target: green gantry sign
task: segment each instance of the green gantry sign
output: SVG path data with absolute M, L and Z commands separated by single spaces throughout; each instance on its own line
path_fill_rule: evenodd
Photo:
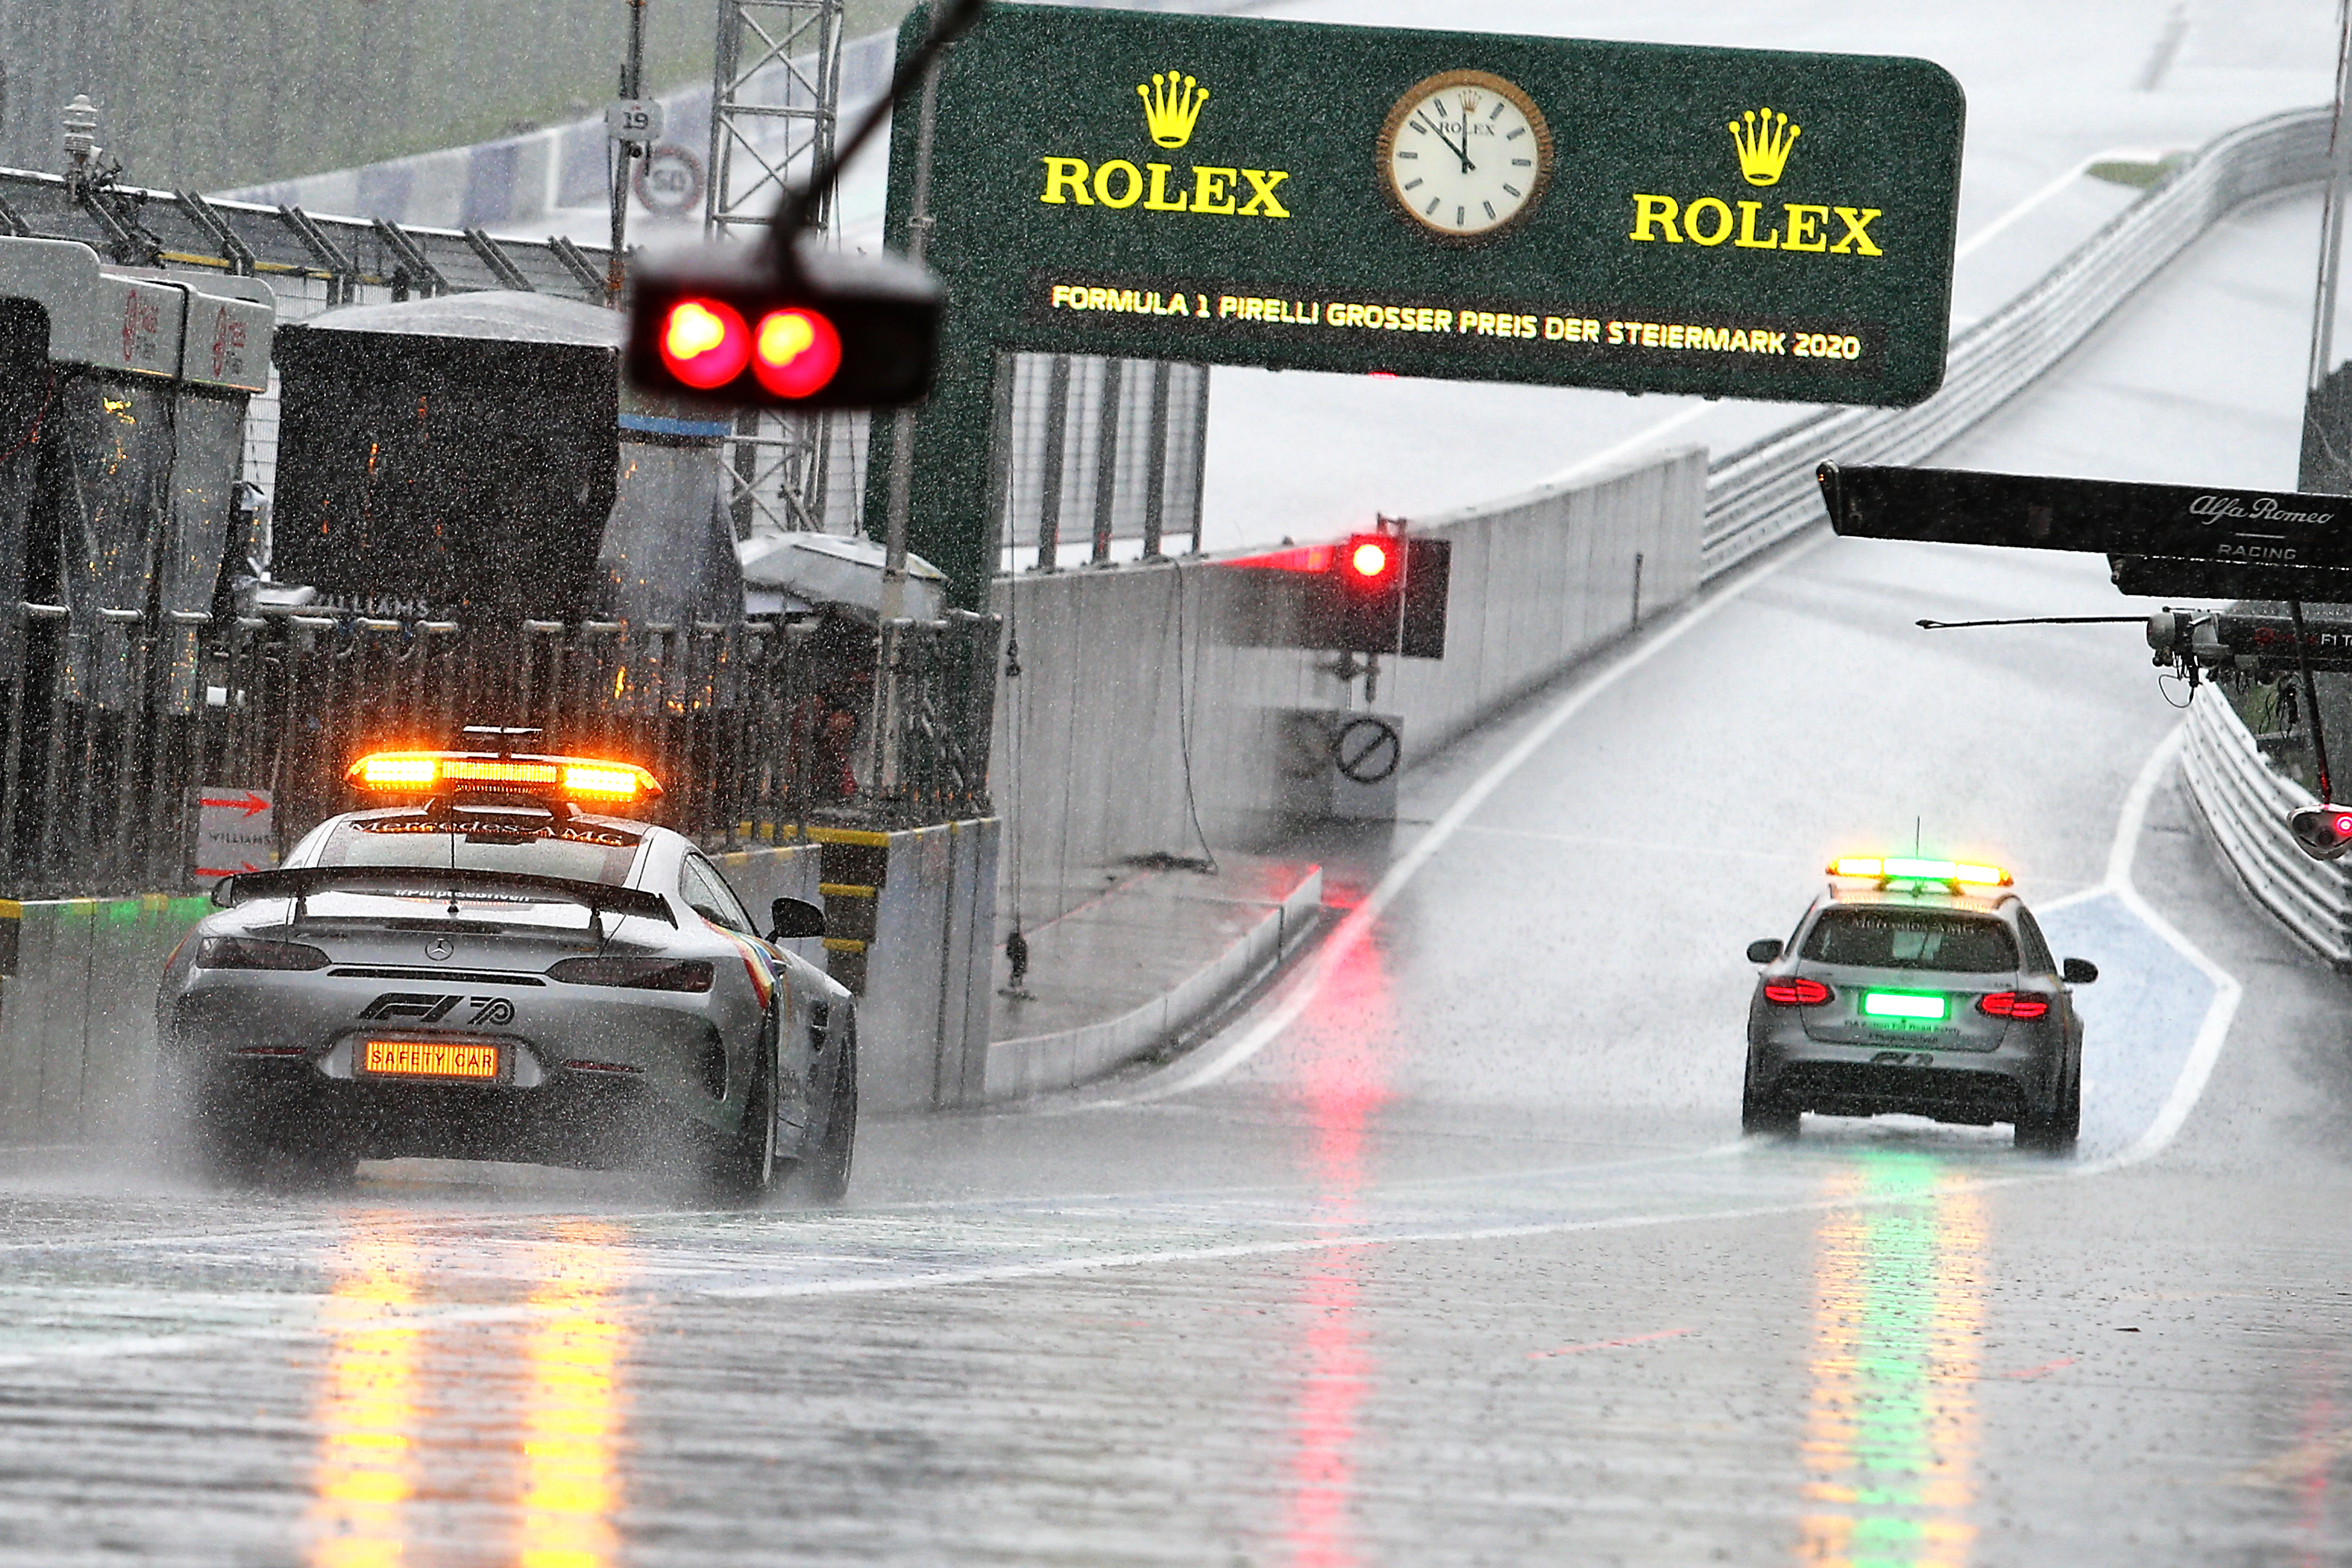
M 1913 58 L 1661 46 L 1002 5 L 947 53 L 938 71 L 928 151 L 914 104 L 895 123 L 888 243 L 905 249 L 920 183 L 928 260 L 950 289 L 941 392 L 917 419 L 911 535 L 971 599 L 972 574 L 992 558 L 984 495 L 948 470 L 984 468 L 992 354 L 1024 350 L 1841 404 L 1910 405 L 1931 394 L 1943 377 L 1964 107 L 1959 85 L 1937 66 Z M 982 420 L 978 455 L 938 447 L 970 444 L 971 411 Z

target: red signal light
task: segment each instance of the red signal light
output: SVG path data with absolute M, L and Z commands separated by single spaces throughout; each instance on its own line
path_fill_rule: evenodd
M 1787 1006 L 1812 1006 L 1827 1003 L 1832 995 L 1827 984 L 1808 977 L 1795 976 L 1766 982 L 1764 988 L 1765 1000 L 1774 1005 Z
M 831 383 L 843 362 L 842 342 L 835 324 L 821 312 L 796 306 L 767 312 L 759 323 L 751 358 L 756 377 L 769 391 L 782 397 L 801 398 L 814 395 Z
M 751 336 L 741 314 L 731 305 L 711 298 L 689 297 L 672 303 L 662 321 L 657 340 L 662 363 L 677 380 L 698 390 L 713 390 L 737 378 L 752 358 Z M 839 359 L 835 340 L 835 363 Z
M 1388 548 L 1377 540 L 1364 540 L 1357 542 L 1352 548 L 1349 558 L 1351 567 L 1360 575 L 1369 579 L 1381 576 L 1389 569 L 1390 556 Z
M 1989 994 L 1979 999 L 1978 1008 L 1989 1016 L 2021 1020 L 2032 1020 L 2045 1016 L 2049 1008 L 2049 998 L 2031 993 L 2006 992 Z

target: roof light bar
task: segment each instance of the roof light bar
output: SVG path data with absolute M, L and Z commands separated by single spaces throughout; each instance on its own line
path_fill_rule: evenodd
M 2014 885 L 2012 875 L 2003 868 L 1981 864 L 1906 857 L 1841 857 L 1831 861 L 1827 868 L 1830 876 L 1890 881 L 1935 881 L 1964 886 L 2006 887 Z
M 352 764 L 346 774 L 351 784 L 375 793 L 411 795 L 429 793 L 441 784 L 505 786 L 519 793 L 557 795 L 572 799 L 627 802 L 661 795 L 663 788 L 649 772 L 636 764 L 605 760 L 549 756 L 500 756 L 457 752 L 390 752 L 366 754 Z

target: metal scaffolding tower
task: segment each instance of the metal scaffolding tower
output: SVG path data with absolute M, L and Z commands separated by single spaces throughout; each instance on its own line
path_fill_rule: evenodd
M 784 194 L 833 155 L 838 107 L 844 0 L 719 0 L 706 226 L 712 238 L 761 238 Z M 823 529 L 829 443 L 824 416 L 786 416 L 745 412 L 723 451 L 737 534 Z M 829 228 L 833 205 L 829 195 L 808 214 L 814 228 Z

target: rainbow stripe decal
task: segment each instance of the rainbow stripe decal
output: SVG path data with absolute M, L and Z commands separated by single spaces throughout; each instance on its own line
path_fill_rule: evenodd
M 761 1007 L 764 1009 L 770 1005 L 774 988 L 774 973 L 769 963 L 773 951 L 763 943 L 710 921 L 704 922 L 739 950 Z

